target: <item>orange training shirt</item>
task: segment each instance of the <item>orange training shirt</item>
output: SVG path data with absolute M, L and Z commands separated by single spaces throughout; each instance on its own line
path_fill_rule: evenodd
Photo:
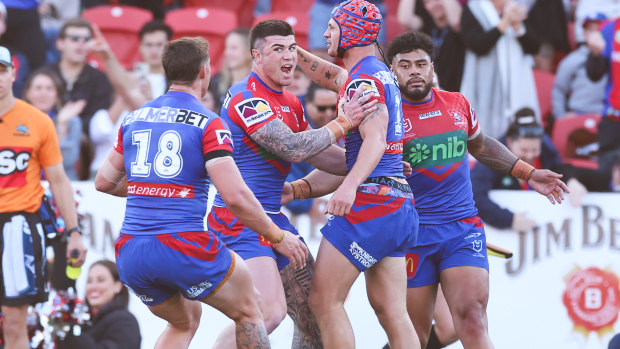
M 0 213 L 23 211 L 32 213 L 38 210 L 40 206 L 44 190 L 40 183 L 41 179 L 41 168 L 62 163 L 62 158 L 54 124 L 50 117 L 24 101 L 17 99 L 17 103 L 11 110 L 1 117 L 0 130 Z

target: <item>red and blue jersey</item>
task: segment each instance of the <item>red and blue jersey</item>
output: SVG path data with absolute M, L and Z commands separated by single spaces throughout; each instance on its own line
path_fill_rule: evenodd
M 414 172 L 407 179 L 413 191 L 421 224 L 440 224 L 478 215 L 474 203 L 470 178 L 470 171 L 467 159 L 467 142 L 480 134 L 479 126 L 474 110 L 462 94 L 432 89 L 430 100 L 419 103 L 403 102 L 404 126 L 405 134 L 403 142 L 403 160 L 411 164 Z
M 352 69 L 345 84 L 341 88 L 338 98 L 351 98 L 360 86 L 367 86 L 366 90 L 361 95 L 372 94 L 372 99 L 377 99 L 379 103 L 385 104 L 388 110 L 389 119 L 386 137 L 386 149 L 381 159 L 369 177 L 386 176 L 403 177 L 402 155 L 403 123 L 400 92 L 394 75 L 385 65 L 373 56 L 368 56 L 359 61 Z M 359 131 L 356 127 L 347 134 L 345 142 L 347 169 L 347 173 L 351 170 L 358 156 L 363 140 Z
M 124 117 L 119 130 L 115 150 L 123 155 L 128 182 L 128 193 L 125 216 L 122 228 L 123 234 L 142 235 L 173 233 L 188 231 L 204 231 L 204 217 L 206 213 L 208 190 L 210 181 L 205 168 L 206 161 L 218 157 L 232 155 L 232 137 L 227 126 L 216 114 L 209 111 L 193 96 L 184 92 L 170 91 Z
M 251 135 L 257 130 L 266 124 L 277 118 L 284 122 L 293 132 L 300 132 L 308 129 L 308 123 L 304 117 L 304 111 L 300 100 L 292 94 L 286 91 L 278 92 L 268 87 L 253 71 L 249 76 L 229 89 L 228 95 L 222 107 L 221 117 L 229 124 L 235 146 L 233 156 L 243 178 L 246 183 L 267 212 L 272 213 L 279 213 L 281 205 L 280 200 L 283 185 L 287 175 L 291 168 L 290 162 L 281 159 L 252 140 Z M 225 208 L 225 203 L 218 192 L 213 205 Z

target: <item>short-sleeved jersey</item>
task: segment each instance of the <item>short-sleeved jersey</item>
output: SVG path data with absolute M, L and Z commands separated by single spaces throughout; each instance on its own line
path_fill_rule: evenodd
M 389 117 L 386 138 L 386 149 L 381 159 L 368 177 L 385 176 L 403 177 L 402 154 L 403 123 L 400 92 L 394 74 L 381 62 L 373 56 L 368 56 L 359 61 L 351 70 L 347 80 L 339 92 L 338 99 L 345 98 L 350 99 L 361 85 L 367 87 L 363 95 L 370 93 L 378 102 L 386 105 Z M 355 128 L 347 134 L 345 141 L 347 168 L 347 173 L 351 170 L 358 156 L 363 141 L 359 129 Z
M 24 101 L 17 99 L 15 106 L 4 115 L 0 124 L 0 213 L 23 211 L 32 213 L 39 209 L 44 191 L 40 183 L 41 179 L 41 168 L 58 164 L 62 162 L 62 158 L 54 124 L 50 117 Z
M 130 114 L 126 115 L 121 124 L 115 146 L 115 150 L 124 156 L 124 162 L 128 180 L 128 194 L 125 218 L 122 227 L 123 234 L 142 235 L 162 234 L 189 231 L 204 231 L 204 217 L 206 213 L 208 191 L 210 180 L 205 168 L 205 162 L 211 159 L 232 154 L 232 137 L 225 123 L 215 114 L 203 107 L 195 97 L 185 92 L 169 91 L 164 95 L 144 105 Z
M 403 101 L 404 127 L 405 132 L 404 141 L 403 160 L 411 164 L 414 172 L 407 179 L 413 191 L 421 224 L 441 224 L 477 215 L 472 192 L 469 165 L 467 159 L 467 141 L 476 137 L 480 131 L 475 112 L 461 93 L 431 89 L 431 100 L 414 104 Z
M 253 71 L 249 76 L 229 89 L 227 97 L 221 109 L 221 116 L 229 125 L 235 146 L 233 157 L 245 182 L 268 213 L 280 213 L 280 198 L 283 185 L 291 166 L 290 162 L 281 159 L 252 140 L 251 135 L 257 130 L 269 122 L 277 118 L 284 122 L 293 132 L 300 132 L 307 129 L 308 123 L 304 117 L 304 111 L 300 101 L 297 97 L 287 91 L 279 92 L 268 87 Z M 225 207 L 225 204 L 218 192 L 214 201 L 214 206 Z

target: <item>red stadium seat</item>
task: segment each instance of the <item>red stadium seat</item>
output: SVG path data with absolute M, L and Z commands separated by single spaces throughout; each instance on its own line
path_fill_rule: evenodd
M 119 5 L 115 6 L 104 5 L 87 9 L 82 12 L 82 17 L 94 24 L 99 28 L 115 54 L 121 63 L 128 69 L 132 69 L 135 62 L 142 60 L 139 51 L 139 32 L 143 25 L 152 19 L 153 15 L 150 11 L 136 7 Z
M 174 34 L 173 39 L 188 36 L 192 37 L 199 36 L 206 38 L 209 42 L 209 52 L 211 59 L 212 76 L 220 70 L 225 44 L 225 39 L 228 33 L 237 27 L 237 17 L 235 13 L 231 11 L 219 8 L 182 8 L 168 12 L 165 18 L 165 22 L 173 29 Z
M 539 102 L 539 107 L 544 126 L 547 129 L 549 125 L 549 117 L 552 111 L 551 96 L 555 78 L 554 74 L 545 71 L 533 69 L 533 73 Z
M 216 8 L 225 9 L 231 11 L 237 15 L 237 22 L 239 26 L 247 27 L 251 27 L 254 17 L 254 8 L 257 0 L 183 0 L 183 7 L 188 8 L 193 7 Z
M 315 0 L 271 0 L 271 8 L 270 12 L 280 12 L 284 11 L 301 12 L 308 14 Z
M 592 153 L 597 150 L 596 144 L 598 136 L 598 125 L 601 119 L 601 115 L 580 115 L 582 116 L 563 118 L 555 121 L 552 134 L 552 140 L 554 144 L 558 149 L 561 158 L 563 162 L 571 164 L 575 166 L 596 169 L 598 166 L 597 162 L 593 160 L 589 154 L 580 154 L 585 150 L 592 149 Z
M 292 26 L 295 33 L 296 41 L 300 46 L 304 48 L 308 48 L 308 37 L 310 21 L 308 14 L 305 12 L 282 11 L 280 12 L 271 12 L 256 18 L 254 24 L 267 19 L 278 19 L 283 20 L 287 22 Z

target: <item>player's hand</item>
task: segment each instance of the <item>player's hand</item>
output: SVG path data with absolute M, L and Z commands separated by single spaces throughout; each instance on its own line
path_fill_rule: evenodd
M 301 241 L 299 236 L 291 233 L 291 232 L 284 230 L 284 237 L 282 241 L 277 244 L 273 244 L 273 246 L 278 252 L 287 257 L 295 269 L 300 269 L 305 267 L 306 261 L 308 255 L 308 251 L 306 245 Z
M 355 128 L 369 115 L 370 115 L 377 110 L 376 103 L 377 105 L 377 99 L 370 100 L 373 96 L 373 92 L 365 93 L 366 89 L 366 86 L 360 86 L 355 92 L 353 96 L 347 102 L 345 98 L 341 98 L 339 102 L 339 114 L 345 113 L 351 123 L 353 128 Z
M 536 221 L 526 217 L 526 213 L 524 212 L 519 212 L 521 213 L 516 213 L 513 215 L 513 219 L 511 229 L 515 231 L 521 232 L 525 232 L 529 231 L 537 226 L 537 225 Z
M 407 161 L 402 161 L 403 167 L 403 175 L 406 177 L 410 177 L 408 176 L 412 175 L 413 170 L 410 164 L 411 163 L 405 162 Z
M 570 192 L 565 183 L 561 181 L 562 175 L 549 170 L 543 169 L 545 170 L 534 170 L 531 175 L 528 183 L 534 190 L 547 197 L 552 204 L 561 203 L 564 199 L 564 193 L 568 193 Z
M 92 24 L 93 34 L 93 39 L 89 40 L 86 45 L 87 52 L 94 54 L 98 58 L 102 60 L 109 59 L 113 54 L 109 45 L 107 41 L 104 37 L 99 28 L 94 24 Z
M 293 201 L 294 197 L 294 193 L 292 185 L 288 182 L 284 182 L 282 193 L 281 201 L 281 205 L 285 205 Z
M 75 250 L 79 251 L 79 256 L 71 265 L 74 267 L 79 267 L 84 264 L 87 252 L 87 249 L 82 239 L 80 234 L 73 233 L 69 238 L 67 246 L 67 250 L 66 255 L 67 261 L 71 261 L 72 257 L 71 256 L 71 251 Z
M 343 216 L 349 213 L 352 206 L 354 202 L 356 194 L 356 188 L 350 189 L 343 185 L 341 185 L 334 193 L 329 200 L 327 204 L 325 209 L 325 213 L 330 214 L 336 216 Z

